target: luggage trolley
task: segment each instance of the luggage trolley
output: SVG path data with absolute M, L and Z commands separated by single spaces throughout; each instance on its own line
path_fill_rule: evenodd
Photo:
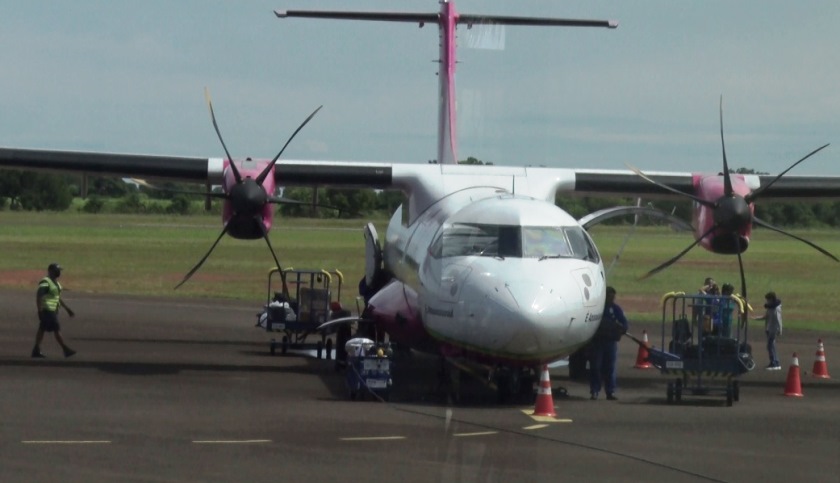
M 347 355 L 347 367 L 345 378 L 348 394 L 351 400 L 364 399 L 365 393 L 369 392 L 385 401 L 390 400 L 390 392 L 393 382 L 391 375 L 392 359 L 391 361 L 392 351 L 388 343 L 378 343 L 368 338 L 354 338 L 347 341 L 345 348 Z
M 677 377 L 667 383 L 666 395 L 668 403 L 680 402 L 685 392 L 695 395 L 707 395 L 718 393 L 725 395 L 727 407 L 740 399 L 739 383 L 735 378 L 755 368 L 750 345 L 746 342 L 748 329 L 745 301 L 738 296 L 703 295 L 687 295 L 683 293 L 672 292 L 663 296 L 661 349 L 652 348 L 648 350 L 649 356 L 648 360 L 664 374 Z
M 327 359 L 331 359 L 333 340 L 326 337 L 336 328 L 317 329 L 321 324 L 344 313 L 340 304 L 341 288 L 344 274 L 337 270 L 286 269 L 282 271 L 286 284 L 282 286 L 281 271 L 275 267 L 269 271 L 267 301 L 263 312 L 258 315 L 258 326 L 263 326 L 267 332 L 280 332 L 284 334 L 280 342 L 270 339 L 270 354 L 275 355 L 278 345 L 282 354 L 286 354 L 289 348 L 294 346 L 303 347 L 308 336 L 316 332 L 320 332 L 320 339 L 316 344 L 317 357 L 321 359 L 325 349 Z M 281 291 L 274 290 L 278 285 L 282 287 Z

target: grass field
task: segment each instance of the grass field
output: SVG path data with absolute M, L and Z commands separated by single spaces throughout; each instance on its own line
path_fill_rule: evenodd
M 56 260 L 66 268 L 61 282 L 71 291 L 81 292 L 185 297 L 209 297 L 253 301 L 256 307 L 265 300 L 267 271 L 274 265 L 264 242 L 224 238 L 199 272 L 177 292 L 172 289 L 189 269 L 204 255 L 222 228 L 218 216 L 162 216 L 90 215 L 78 213 L 26 213 L 1 211 L 0 220 L 0 287 L 32 289 L 43 275 L 47 264 Z M 752 305 L 761 313 L 764 292 L 775 289 L 784 302 L 784 327 L 840 331 L 836 314 L 840 314 L 840 265 L 801 243 L 765 230 L 754 231 L 752 245 L 743 256 Z M 661 320 L 660 295 L 676 290 L 695 292 L 707 275 L 740 288 L 737 257 L 714 255 L 697 247 L 671 268 L 647 280 L 639 281 L 638 277 L 692 243 L 691 235 L 654 227 L 637 229 L 608 275 L 609 283 L 617 288 L 620 302 L 635 320 Z M 352 306 L 364 265 L 363 220 L 278 219 L 271 233 L 272 244 L 285 267 L 339 269 L 345 276 L 341 301 Z M 592 233 L 608 268 L 629 231 L 628 227 L 596 227 Z M 836 254 L 840 254 L 840 230 L 817 230 L 795 232 Z M 375 220 L 380 235 L 384 235 L 385 220 Z

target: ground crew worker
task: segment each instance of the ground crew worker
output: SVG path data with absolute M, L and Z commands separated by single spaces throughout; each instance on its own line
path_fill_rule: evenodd
M 773 290 L 765 294 L 765 315 L 752 318 L 755 320 L 765 320 L 765 330 L 767 337 L 767 347 L 769 358 L 769 365 L 764 369 L 773 371 L 782 369 L 777 356 L 775 341 L 777 337 L 782 335 L 782 302 Z
M 618 342 L 623 334 L 628 330 L 628 322 L 620 306 L 615 303 L 616 290 L 612 287 L 607 287 L 604 311 L 597 331 L 590 344 L 590 391 L 592 400 L 597 400 L 603 383 L 608 400 L 616 400 L 615 392 L 616 386 L 616 365 Z
M 48 275 L 40 281 L 36 295 L 36 303 L 39 319 L 39 326 L 34 347 L 31 354 L 32 358 L 45 358 L 44 354 L 39 350 L 45 332 L 53 332 L 56 340 L 62 348 L 65 357 L 70 357 L 77 353 L 66 345 L 61 335 L 57 316 L 59 307 L 63 307 L 69 316 L 73 317 L 74 313 L 65 303 L 60 296 L 62 288 L 58 280 L 62 270 L 59 264 L 53 263 L 48 266 Z

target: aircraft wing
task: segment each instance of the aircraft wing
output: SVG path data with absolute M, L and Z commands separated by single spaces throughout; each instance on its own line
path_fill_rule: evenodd
M 224 163 L 223 158 L 132 154 L 59 150 L 27 149 L 0 147 L 0 168 L 73 172 L 94 175 L 161 179 L 179 181 L 216 184 L 221 182 Z M 291 161 L 281 160 L 275 173 L 276 182 L 283 185 L 326 185 L 383 188 L 391 187 L 392 179 L 391 164 L 381 163 L 315 161 Z
M 538 178 L 546 185 L 539 196 L 551 197 L 551 191 L 588 196 L 657 197 L 673 198 L 675 195 L 643 179 L 630 170 L 563 169 L 492 166 L 453 166 L 373 162 L 280 160 L 275 173 L 276 185 L 334 186 L 380 188 L 405 187 L 401 179 L 433 171 L 448 177 L 459 176 L 474 182 L 477 173 L 482 177 L 503 179 L 518 178 Z M 131 154 L 56 150 L 28 149 L 0 147 L 0 168 L 49 170 L 82 173 L 97 175 L 163 179 L 177 181 L 217 184 L 221 182 L 225 162 L 222 158 Z M 762 194 L 762 199 L 818 200 L 840 198 L 840 176 L 803 176 L 785 175 Z M 691 195 L 694 191 L 693 179 L 697 174 L 686 172 L 651 172 L 644 172 L 649 178 Z M 770 183 L 776 177 L 771 175 L 745 175 L 746 181 L 753 190 Z
M 0 167 L 7 168 L 78 172 L 93 174 L 144 178 L 148 177 L 187 181 L 204 182 L 208 180 L 208 168 L 215 163 L 221 173 L 221 159 L 205 158 L 92 152 L 7 148 L 0 148 Z
M 574 194 L 632 197 L 638 196 L 651 197 L 674 197 L 675 195 L 643 179 L 632 171 L 626 170 L 596 170 L 574 169 L 575 181 L 573 190 Z M 761 196 L 762 200 L 772 199 L 781 200 L 809 200 L 840 199 L 840 176 L 824 176 L 786 175 L 774 182 Z M 700 173 L 646 171 L 645 174 L 652 179 L 688 194 L 694 194 L 693 177 L 704 175 Z M 777 175 L 744 175 L 745 180 L 752 190 L 768 185 L 775 179 Z M 705 175 L 712 175 L 717 173 L 706 173 Z

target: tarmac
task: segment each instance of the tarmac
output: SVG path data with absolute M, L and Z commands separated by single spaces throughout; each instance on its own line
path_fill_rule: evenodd
M 455 405 L 443 399 L 437 380 L 438 360 L 415 353 L 396 357 L 392 401 L 349 401 L 343 375 L 332 362 L 297 353 L 270 356 L 269 341 L 274 335 L 254 327 L 260 306 L 239 302 L 140 298 L 65 292 L 65 298 L 77 317 L 60 316 L 64 338 L 79 353 L 66 360 L 49 333 L 41 347 L 48 359 L 29 358 L 37 325 L 34 291 L 0 290 L 0 482 L 83 482 L 380 481 L 423 482 L 528 481 L 811 482 L 838 481 L 840 469 L 840 332 L 820 334 L 787 330 L 777 343 L 784 370 L 763 371 L 767 357 L 761 331 L 751 340 L 757 368 L 740 378 L 740 401 L 727 408 L 724 396 L 684 396 L 680 404 L 666 404 L 666 377 L 654 369 L 633 369 L 638 347 L 627 339 L 619 343 L 619 401 L 589 400 L 588 383 L 569 380 L 566 368 L 551 369 L 556 417 L 547 421 L 530 417 L 534 403 L 499 404 L 493 391 L 477 380 L 462 381 L 462 397 Z M 803 398 L 783 396 L 792 352 L 799 355 Z M 822 338 L 831 379 L 811 378 L 818 338 Z M 630 323 L 634 335 L 646 329 L 656 345 L 660 327 Z

